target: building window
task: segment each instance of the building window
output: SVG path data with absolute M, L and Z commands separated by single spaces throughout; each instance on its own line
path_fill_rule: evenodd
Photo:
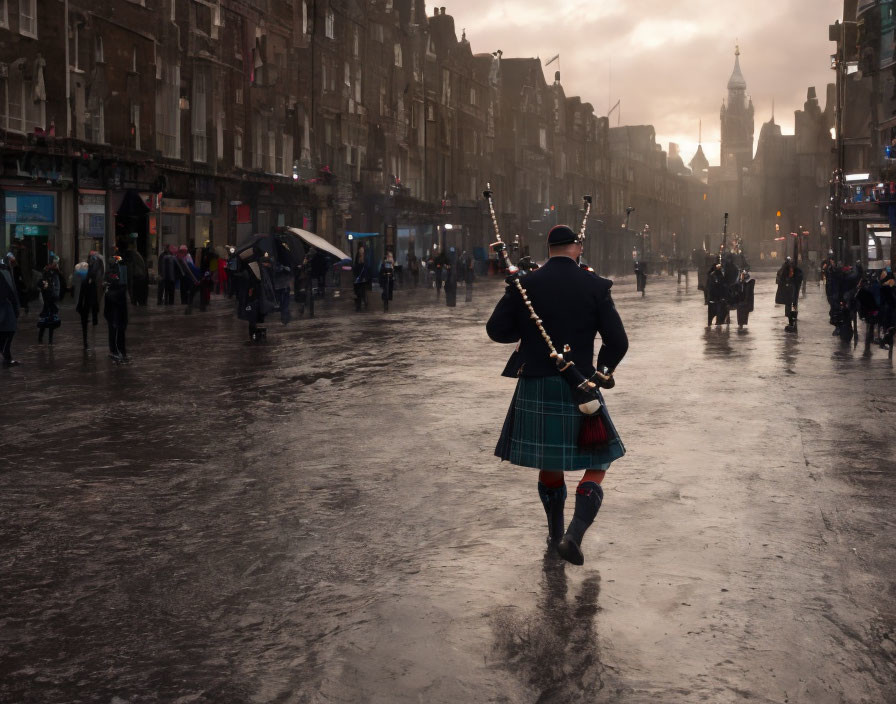
M 271 173 L 276 173 L 276 166 L 275 162 L 276 154 L 276 139 L 275 132 L 270 128 L 267 133 L 267 138 L 266 142 L 267 150 L 265 162 L 267 165 L 267 171 Z
M 326 14 L 325 34 L 327 38 L 335 39 L 335 15 L 332 9 L 328 8 Z
M 103 41 L 102 36 L 97 35 L 95 41 L 95 59 L 96 63 L 104 63 L 104 58 Z
M 543 127 L 539 129 L 539 145 L 542 150 L 547 150 L 547 129 Z
M 176 0 L 170 0 L 170 14 L 169 18 L 171 22 L 176 22 Z
M 383 43 L 384 39 L 384 34 L 383 25 L 374 22 L 371 26 L 371 35 L 374 41 L 378 42 Z
M 243 105 L 243 88 L 235 88 L 234 93 L 234 100 L 235 104 L 239 105 Z
M 449 104 L 451 99 L 450 72 L 448 69 L 442 69 L 442 100 L 443 104 Z
M 358 58 L 360 54 L 360 47 L 359 30 L 356 24 L 353 28 L 353 57 Z
M 402 48 L 400 43 L 395 43 L 394 48 L 394 63 L 396 67 L 402 67 Z
M 34 38 L 37 38 L 37 0 L 19 0 L 19 30 L 20 34 Z
M 180 75 L 179 66 L 162 65 L 162 85 L 156 94 L 156 128 L 157 142 L 156 147 L 164 156 L 172 158 L 180 158 L 180 116 L 179 103 Z
M 207 163 L 208 159 L 207 136 L 206 132 L 207 122 L 207 95 L 208 91 L 207 76 L 204 70 L 195 69 L 193 79 L 193 90 L 191 107 L 193 146 L 193 159 L 198 162 Z
M 23 106 L 24 104 L 22 97 L 24 81 L 21 72 L 15 69 L 9 71 L 9 75 L 6 82 L 7 86 L 7 106 L 6 110 L 7 122 L 7 129 L 19 132 L 24 132 Z
M 470 87 L 470 104 L 473 106 L 478 106 L 478 101 L 477 92 L 475 87 Z
M 355 102 L 359 104 L 362 102 L 362 71 L 360 65 L 356 67 L 355 83 L 354 86 Z
M 140 103 L 132 103 L 130 108 L 131 132 L 133 143 L 133 148 L 137 150 L 141 150 L 140 127 Z
M 241 169 L 243 165 L 243 135 L 241 130 L 236 130 L 234 134 L 234 166 Z
M 7 0 L 0 0 L 0 27 L 9 28 Z
M 222 160 L 224 157 L 224 127 L 226 119 L 226 114 L 223 112 L 219 112 L 216 121 L 216 151 L 215 155 L 218 160 Z
M 88 104 L 88 112 L 86 116 L 86 141 L 97 144 L 101 144 L 105 143 L 104 103 L 101 99 L 91 99 Z
M 302 0 L 302 34 L 308 34 L 308 7 L 307 0 Z
M 131 72 L 135 74 L 137 73 L 137 49 L 135 46 L 132 51 L 132 55 Z
M 346 87 L 351 88 L 351 73 L 350 66 L 349 62 L 344 62 L 344 83 Z

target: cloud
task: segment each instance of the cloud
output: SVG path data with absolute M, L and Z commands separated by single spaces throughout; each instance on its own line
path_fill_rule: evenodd
M 739 2 L 711 0 L 556 0 L 552 3 L 532 0 L 456 0 L 449 5 L 443 1 L 459 30 L 465 27 L 474 52 L 502 50 L 506 57 L 550 57 L 559 52 L 561 76 L 567 95 L 578 95 L 594 105 L 596 114 L 605 114 L 609 106 L 622 99 L 622 124 L 654 124 L 658 143 L 680 142 L 685 161 L 689 161 L 696 147 L 699 120 L 703 121 L 703 148 L 712 163 L 718 163 L 720 132 L 719 111 L 734 62 L 734 44 L 738 41 L 742 50 L 741 65 L 756 111 L 755 135 L 771 114 L 771 104 L 775 102 L 776 120 L 787 133 L 793 130 L 793 111 L 802 108 L 808 86 L 816 86 L 823 107 L 826 83 L 833 80 L 828 58 L 834 47 L 827 39 L 827 26 L 842 15 L 842 0 L 756 0 Z M 556 63 L 546 69 L 547 78 L 552 81 Z

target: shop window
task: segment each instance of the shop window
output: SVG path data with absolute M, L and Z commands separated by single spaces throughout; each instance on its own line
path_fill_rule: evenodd
M 19 34 L 37 39 L 37 0 L 19 0 Z

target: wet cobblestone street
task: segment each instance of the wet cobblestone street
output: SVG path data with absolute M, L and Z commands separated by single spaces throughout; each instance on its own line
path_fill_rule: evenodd
M 629 453 L 607 473 L 605 504 L 584 542 L 585 566 L 573 567 L 544 555 L 544 519 L 533 471 L 500 464 L 492 454 L 514 385 L 499 374 L 511 349 L 487 341 L 484 324 L 503 288 L 496 281 L 477 285 L 473 303 L 447 309 L 430 291 L 400 292 L 394 311 L 352 313 L 347 301 L 330 302 L 314 320 L 269 321 L 267 342 L 251 345 L 229 302 L 217 298 L 206 314 L 181 308 L 132 310 L 128 341 L 131 365 L 116 366 L 105 356 L 105 324 L 95 328 L 96 352 L 82 354 L 78 322 L 67 299 L 53 349 L 36 346 L 35 310 L 21 321 L 13 349 L 23 366 L 0 372 L 0 702 L 212 703 L 411 702 L 739 702 L 871 703 L 896 701 L 896 627 L 893 466 L 896 372 L 885 351 L 845 345 L 831 336 L 823 293 L 811 283 L 801 307 L 798 336 L 784 333 L 783 309 L 773 306 L 774 274 L 759 272 L 749 329 L 706 328 L 702 293 L 664 276 L 652 279 L 642 300 L 629 276 L 612 289 L 632 345 L 606 398 Z

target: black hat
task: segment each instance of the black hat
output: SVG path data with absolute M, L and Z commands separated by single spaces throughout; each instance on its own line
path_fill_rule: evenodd
M 571 228 L 565 225 L 555 225 L 550 231 L 548 235 L 548 246 L 556 246 L 574 243 L 578 238 Z

